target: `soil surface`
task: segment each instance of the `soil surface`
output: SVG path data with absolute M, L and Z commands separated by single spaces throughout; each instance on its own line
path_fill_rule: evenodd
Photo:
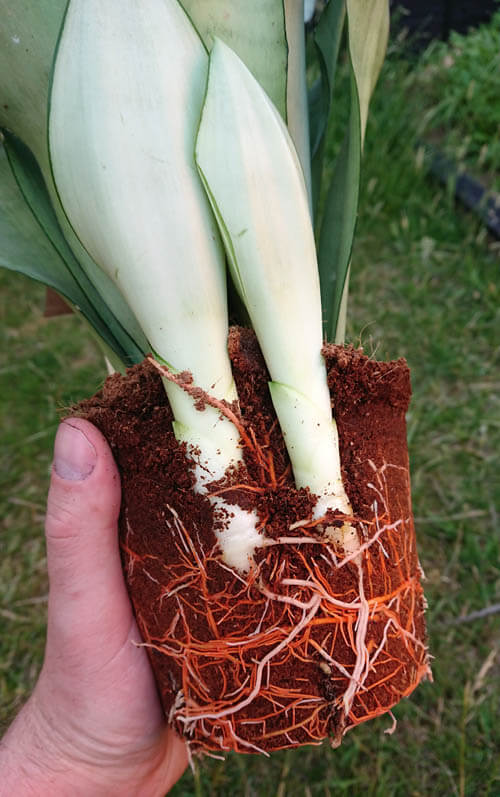
M 404 360 L 386 363 L 369 360 L 361 351 L 329 345 L 324 350 L 339 435 L 344 482 L 353 510 L 361 550 L 350 558 L 325 540 L 324 527 L 310 521 L 315 499 L 307 490 L 295 490 L 287 455 L 267 389 L 268 375 L 253 332 L 233 327 L 228 344 L 240 401 L 241 421 L 255 443 L 244 448 L 247 471 L 244 484 L 236 473 L 221 487 L 227 500 L 256 507 L 270 545 L 257 551 L 255 567 L 245 577 L 223 564 L 213 529 L 209 498 L 195 493 L 190 462 L 172 434 L 172 415 L 157 370 L 146 361 L 122 375 L 111 375 L 100 392 L 74 409 L 101 429 L 111 445 L 121 473 L 123 492 L 120 532 L 124 570 L 136 615 L 152 664 L 167 718 L 191 743 L 192 751 L 223 750 L 259 752 L 320 742 L 327 736 L 337 745 L 348 728 L 387 711 L 430 675 L 424 625 L 424 604 L 411 507 L 405 419 L 411 392 L 409 370 Z M 345 515 L 328 517 L 329 525 L 342 525 Z

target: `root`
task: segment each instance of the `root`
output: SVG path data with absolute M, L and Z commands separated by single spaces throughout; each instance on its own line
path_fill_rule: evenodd
M 157 555 L 137 552 L 134 530 L 125 517 L 126 533 L 122 543 L 128 581 L 140 595 L 142 583 L 155 597 L 147 618 L 136 612 L 145 647 L 164 681 L 162 696 L 169 722 L 188 740 L 191 752 L 229 752 L 258 753 L 305 744 L 319 744 L 328 736 L 335 747 L 347 731 L 362 722 L 387 712 L 431 673 L 423 620 L 424 605 L 409 499 L 405 509 L 391 507 L 389 482 L 395 473 L 408 481 L 407 470 L 389 463 L 368 461 L 372 506 L 366 517 L 336 513 L 316 520 L 312 513 L 267 537 L 255 555 L 255 566 L 244 575 L 225 563 L 214 540 L 212 549 L 197 527 L 185 528 L 180 509 L 167 505 L 164 530 L 170 543 L 168 565 Z M 176 374 L 149 358 L 160 374 L 188 392 L 199 405 L 209 404 L 230 420 L 239 432 L 247 465 L 250 460 L 259 478 L 211 485 L 210 498 L 240 492 L 255 503 L 290 482 L 289 464 L 278 469 L 262 432 L 259 440 L 240 415 L 238 408 L 198 390 L 186 374 Z M 336 528 L 346 522 L 355 530 L 358 542 L 346 549 L 325 534 L 325 526 Z M 268 515 L 261 517 L 261 526 L 272 523 L 272 503 Z
M 345 554 L 326 539 L 312 518 L 291 526 L 287 534 L 270 541 L 261 549 L 259 563 L 244 577 L 223 562 L 216 546 L 210 553 L 199 550 L 193 528 L 189 534 L 177 512 L 169 505 L 167 526 L 177 549 L 177 559 L 166 568 L 159 561 L 153 566 L 154 557 L 142 558 L 133 552 L 133 532 L 130 527 L 124 545 L 132 576 L 164 582 L 157 598 L 159 613 L 175 603 L 162 636 L 151 635 L 139 614 L 138 621 L 149 653 L 164 660 L 179 687 L 175 697 L 163 695 L 170 707 L 169 720 L 196 750 L 259 752 L 307 743 L 317 744 L 328 735 L 336 745 L 347 730 L 364 721 L 386 712 L 430 673 L 427 648 L 423 640 L 423 597 L 417 568 L 412 558 L 410 519 L 388 517 L 385 480 L 390 465 L 374 469 L 372 519 L 349 518 L 358 530 L 359 550 Z M 204 628 L 204 635 L 196 637 L 193 628 Z M 194 616 L 205 618 L 202 624 L 191 622 Z

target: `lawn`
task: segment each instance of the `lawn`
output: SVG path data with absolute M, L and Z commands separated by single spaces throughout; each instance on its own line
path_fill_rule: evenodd
M 459 165 L 481 178 L 486 187 L 500 191 L 500 177 L 498 166 L 500 159 L 500 118 L 498 112 L 498 71 L 500 67 L 500 10 L 488 25 L 484 25 L 466 36 L 452 32 L 449 43 L 435 42 L 428 48 L 422 59 L 417 86 L 430 98 L 420 122 L 428 137 L 444 149 L 445 153 Z
M 192 795 L 371 795 L 379 797 L 438 795 L 500 795 L 500 612 L 470 619 L 469 614 L 500 603 L 500 563 L 498 453 L 500 449 L 499 248 L 474 217 L 455 205 L 451 193 L 427 175 L 424 153 L 417 143 L 438 124 L 440 141 L 453 148 L 459 140 L 478 143 L 475 171 L 499 175 L 498 115 L 492 128 L 493 105 L 489 81 L 470 76 L 473 67 L 486 76 L 486 51 L 500 52 L 500 19 L 499 15 L 479 33 L 432 49 L 416 64 L 402 58 L 400 42 L 393 45 L 377 91 L 367 135 L 360 213 L 353 259 L 348 339 L 378 359 L 406 356 L 411 367 L 414 393 L 408 419 L 414 507 L 421 561 L 427 576 L 428 625 L 435 683 L 426 683 L 394 710 L 399 724 L 394 736 L 383 734 L 391 721 L 385 717 L 350 732 L 338 751 L 325 746 L 275 754 L 270 759 L 230 755 L 225 762 L 206 760 L 194 775 L 188 771 L 171 793 L 177 797 Z M 3 522 L 0 573 L 0 721 L 4 726 L 29 695 L 42 660 L 47 590 L 42 525 L 53 439 L 59 413 L 76 400 L 95 392 L 105 377 L 104 363 L 90 334 L 77 318 L 43 319 L 43 288 L 19 277 L 0 271 L 1 350 L 0 359 L 0 516 Z M 453 99 L 452 81 L 464 87 L 468 79 L 476 81 L 469 92 L 475 99 L 472 128 L 468 103 Z

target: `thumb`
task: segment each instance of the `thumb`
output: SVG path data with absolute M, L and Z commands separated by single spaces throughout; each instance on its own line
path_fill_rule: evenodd
M 132 614 L 123 579 L 118 544 L 117 522 L 120 506 L 120 485 L 118 471 L 110 450 L 102 434 L 86 420 L 76 418 L 66 420 L 60 425 L 56 437 L 46 519 L 47 563 L 50 587 L 49 596 L 48 645 L 54 644 L 59 653 L 69 646 L 77 656 L 82 654 L 81 645 L 74 645 L 77 638 L 93 648 L 94 661 L 97 647 L 101 649 L 105 638 L 107 653 L 114 647 L 119 648 L 130 629 Z M 99 629 L 100 640 L 95 640 L 96 628 Z

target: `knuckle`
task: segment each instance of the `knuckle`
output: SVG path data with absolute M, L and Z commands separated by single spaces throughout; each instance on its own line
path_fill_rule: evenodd
M 54 541 L 61 540 L 72 540 L 78 536 L 78 531 L 79 521 L 77 509 L 71 502 L 61 500 L 51 495 L 48 502 L 45 525 L 47 538 Z

